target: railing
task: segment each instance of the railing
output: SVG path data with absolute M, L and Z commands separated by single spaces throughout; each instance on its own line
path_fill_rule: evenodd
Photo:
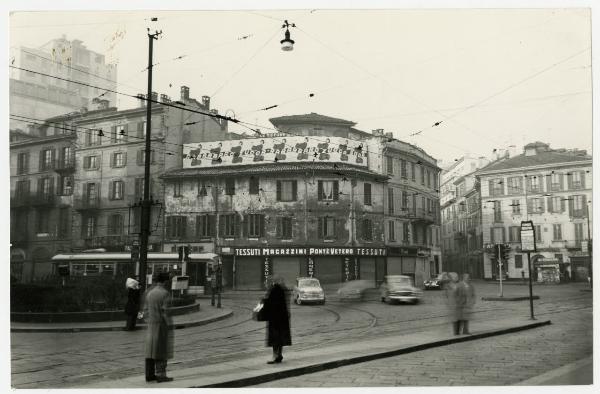
M 62 158 L 56 161 L 55 162 L 54 169 L 56 172 L 67 171 L 74 171 L 75 169 L 75 156 L 76 155 L 72 154 L 67 157 Z
M 100 207 L 100 200 L 98 196 L 89 196 L 87 197 L 83 197 L 75 198 L 74 201 L 74 208 L 77 210 L 95 209 L 99 209 Z

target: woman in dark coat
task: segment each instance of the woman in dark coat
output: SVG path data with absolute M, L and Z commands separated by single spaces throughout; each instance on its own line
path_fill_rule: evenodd
M 128 293 L 128 298 L 127 302 L 125 306 L 125 313 L 127 316 L 126 330 L 135 330 L 136 323 L 139 310 L 140 306 L 140 295 L 139 282 L 132 278 L 127 278 L 126 282 L 126 286 Z
M 274 277 L 267 296 L 264 302 L 268 319 L 267 320 L 267 339 L 266 337 L 267 346 L 273 347 L 273 358 L 268 364 L 279 363 L 283 360 L 282 351 L 283 346 L 291 346 L 291 334 L 289 318 L 288 301 L 289 299 L 288 292 L 281 277 Z

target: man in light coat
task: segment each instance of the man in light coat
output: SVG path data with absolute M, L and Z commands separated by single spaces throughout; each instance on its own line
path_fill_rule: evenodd
M 148 291 L 145 298 L 144 311 L 144 316 L 148 326 L 145 344 L 146 372 L 146 381 L 149 382 L 155 380 L 159 383 L 174 380 L 166 375 L 167 360 L 173 357 L 173 332 L 171 328 L 171 319 L 168 313 L 169 293 L 166 286 L 170 278 L 168 273 L 161 272 L 157 274 L 154 280 L 156 284 Z

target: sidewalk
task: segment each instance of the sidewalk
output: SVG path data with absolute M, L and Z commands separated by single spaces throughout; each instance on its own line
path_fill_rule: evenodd
M 168 375 L 174 378 L 174 381 L 159 384 L 154 382 L 146 383 L 142 374 L 122 379 L 99 382 L 80 388 L 139 388 L 232 387 L 246 387 L 279 379 L 302 375 L 339 367 L 433 348 L 460 342 L 469 341 L 531 329 L 552 323 L 548 320 L 531 320 L 524 318 L 516 318 L 494 321 L 474 321 L 472 325 L 473 335 L 467 336 L 454 336 L 449 333 L 451 327 L 441 327 L 410 334 L 381 337 L 365 341 L 319 347 L 296 351 L 293 346 L 284 348 L 284 363 L 272 365 L 265 364 L 272 354 L 269 348 L 257 349 L 256 354 L 249 358 L 197 367 L 181 369 L 168 368 Z
M 547 372 L 530 379 L 523 381 L 517 385 L 521 386 L 560 385 L 586 385 L 593 384 L 593 356 L 591 356 L 559 368 Z
M 87 332 L 110 331 L 120 331 L 125 329 L 125 314 L 122 321 L 89 322 L 73 323 L 31 323 L 11 322 L 11 332 Z M 227 318 L 233 315 L 232 310 L 225 308 L 218 308 L 210 306 L 210 300 L 200 302 L 200 310 L 197 312 L 181 315 L 172 316 L 175 329 L 204 325 L 209 323 Z M 145 329 L 146 323 L 138 323 L 137 327 Z

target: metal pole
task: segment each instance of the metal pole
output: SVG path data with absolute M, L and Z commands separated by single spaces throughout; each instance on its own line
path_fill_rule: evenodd
M 529 293 L 530 309 L 531 319 L 535 321 L 533 305 L 532 282 L 532 276 L 531 263 L 530 252 L 527 252 L 528 263 L 529 281 Z M 534 231 L 534 235 L 535 237 L 535 233 Z
M 157 38 L 160 33 L 156 32 L 153 34 L 148 33 L 149 45 L 148 70 L 148 77 L 146 122 L 145 149 L 144 193 L 143 197 L 141 213 L 140 248 L 139 264 L 140 268 L 140 286 L 142 293 L 146 288 L 147 260 L 148 248 L 148 243 L 150 232 L 150 223 L 151 205 L 149 189 L 150 177 L 151 141 L 151 117 L 152 91 L 153 41 Z
M 502 256 L 501 252 L 502 252 L 501 248 L 501 244 L 497 244 L 498 250 L 499 273 L 500 283 L 499 281 L 500 291 L 500 297 L 503 297 L 503 289 L 502 285 L 503 269 Z

